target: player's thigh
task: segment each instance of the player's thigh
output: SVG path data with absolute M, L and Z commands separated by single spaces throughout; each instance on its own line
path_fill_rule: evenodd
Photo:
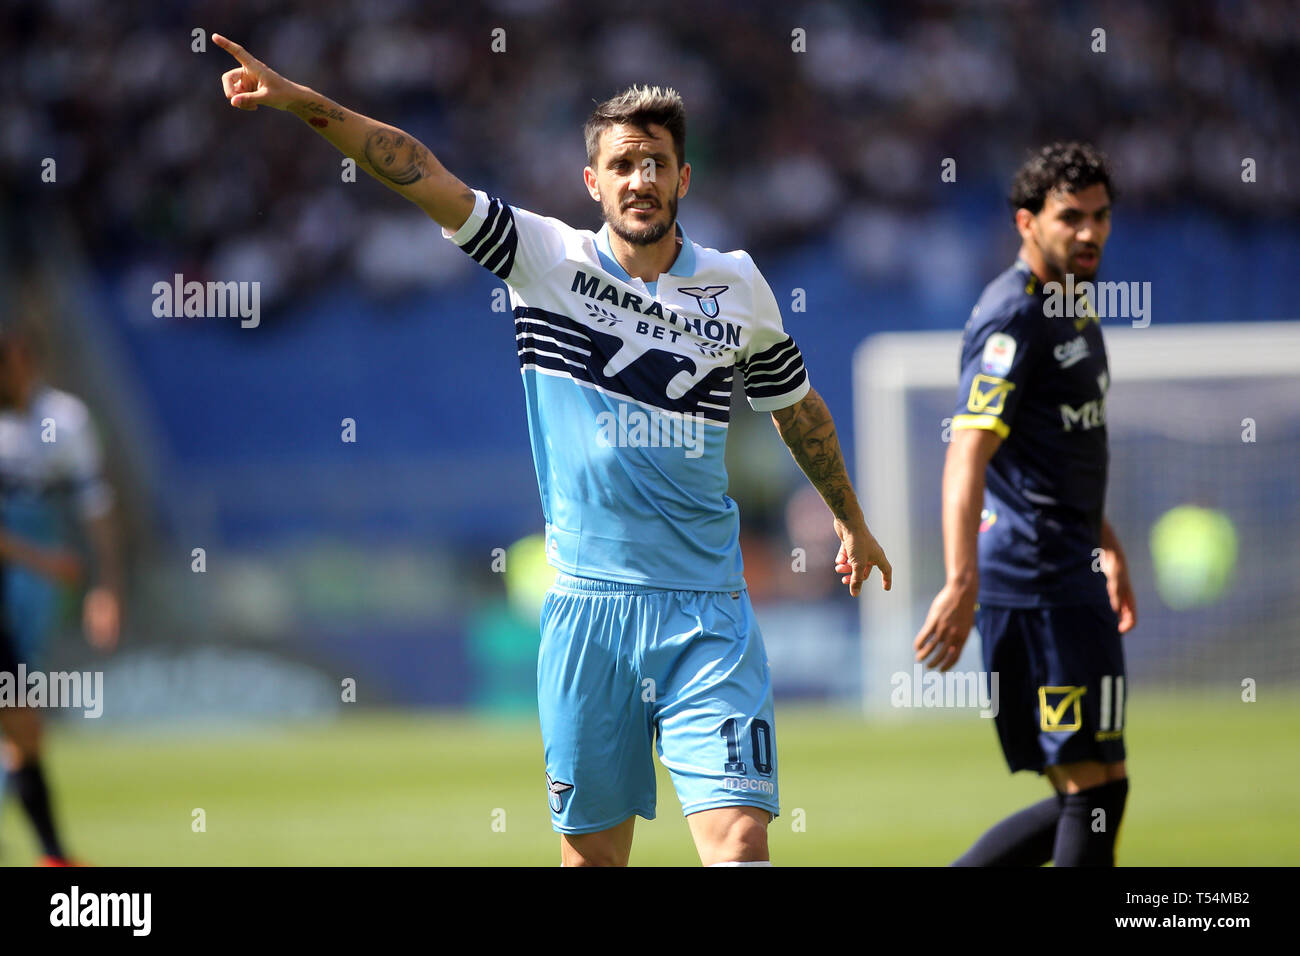
M 1040 771 L 1045 763 L 1038 741 L 1037 688 L 1040 682 L 1028 647 L 1029 637 L 1025 623 L 1025 611 L 1017 608 L 982 605 L 976 611 L 975 622 L 980 636 L 983 661 L 991 690 L 996 687 L 996 698 L 993 702 L 994 725 L 1010 771 L 1029 770 Z
M 39 751 L 41 735 L 40 710 L 32 708 L 0 706 L 0 733 L 4 738 L 4 760 L 6 768 L 12 768 L 37 755 Z M 0 673 L 11 675 L 9 679 L 16 681 L 21 658 L 17 652 L 11 630 L 6 626 L 0 623 Z
M 636 817 L 632 816 L 620 824 L 599 832 L 580 834 L 561 834 L 561 860 L 563 866 L 626 866 L 629 862 Z
M 635 813 L 652 820 L 655 813 L 655 781 L 650 703 L 643 701 L 635 667 L 634 645 L 641 611 L 637 595 L 550 590 L 544 603 L 538 669 L 538 706 L 545 753 L 548 796 L 554 830 L 567 835 L 595 834 L 617 828 Z
M 1054 780 L 1099 784 L 1122 777 L 1122 771 L 1115 768 L 1126 760 L 1124 733 L 1127 716 L 1127 686 L 1124 656 L 1117 615 L 1107 604 L 1047 608 L 1034 612 L 1032 649 L 1038 681 L 1036 708 L 1039 722 L 1039 742 L 1046 767 L 1070 768 L 1048 775 Z
M 709 866 L 721 863 L 768 861 L 769 857 L 767 831 L 772 815 L 765 809 L 749 806 L 727 806 L 691 813 L 687 819 L 702 865 Z
M 4 593 L 3 605 L 5 620 L 13 653 L 27 666 L 29 672 L 43 667 L 47 658 L 57 621 L 59 605 L 59 591 L 49 581 L 24 570 L 10 568 L 3 583 Z
M 778 764 L 771 676 L 765 649 L 745 591 L 734 593 L 676 592 L 676 604 L 664 613 L 654 645 L 647 649 L 643 673 L 653 677 L 657 691 L 655 715 L 660 759 L 671 776 L 686 816 L 722 807 L 756 807 L 775 817 L 779 812 Z

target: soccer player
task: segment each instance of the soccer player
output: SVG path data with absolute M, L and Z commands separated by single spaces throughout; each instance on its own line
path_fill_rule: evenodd
M 635 817 L 654 818 L 656 794 L 652 746 L 670 772 L 704 865 L 766 865 L 768 825 L 779 811 L 775 725 L 768 663 L 743 580 L 736 505 L 728 496 L 723 456 L 734 374 L 739 372 L 751 407 L 772 413 L 777 429 L 830 508 L 841 544 L 835 567 L 855 597 L 874 566 L 889 589 L 891 566 L 867 527 L 848 477 L 828 409 L 810 385 L 799 350 L 784 330 L 775 297 L 747 253 L 705 249 L 684 235 L 675 213 L 690 184 L 683 104 L 674 90 L 635 87 L 598 106 L 586 123 L 585 185 L 607 223 L 598 233 L 576 229 L 467 188 L 410 134 L 357 114 L 277 74 L 224 36 L 212 38 L 242 64 L 222 75 L 224 93 L 236 108 L 269 106 L 298 115 L 369 174 L 414 203 L 443 227 L 443 235 L 510 286 L 518 353 L 546 528 L 547 558 L 560 573 L 543 606 L 537 685 L 549 802 L 565 865 L 624 865 L 629 860 Z
M 1103 514 L 1108 464 L 1105 405 L 1109 374 L 1099 319 L 1083 297 L 1070 309 L 1058 308 L 1068 275 L 1077 283 L 1094 280 L 1110 229 L 1113 192 L 1107 160 L 1089 144 L 1055 143 L 1035 152 L 1016 175 L 1010 199 L 1022 245 L 1016 262 L 986 287 L 965 327 L 961 349 L 958 405 L 943 475 L 942 522 L 947 583 L 934 600 L 915 642 L 918 659 L 946 671 L 955 664 L 973 624 L 981 634 L 985 671 L 998 674 L 1002 696 L 995 723 L 1010 771 L 1029 769 L 1046 774 L 1056 794 L 1002 821 L 983 836 L 955 865 L 1113 865 L 1114 847 L 1128 793 L 1123 736 L 1126 693 L 1121 635 L 1136 625 L 1136 606 L 1123 548 Z
M 0 325 L 0 586 L 4 595 L 0 605 L 0 669 L 15 673 L 19 661 L 33 671 L 42 668 L 51 633 L 56 625 L 61 588 L 85 580 L 85 562 L 72 543 L 78 531 L 91 545 L 94 580 L 83 598 L 83 624 L 87 640 L 99 650 L 111 651 L 118 640 L 120 610 L 119 561 L 111 514 L 112 494 L 102 475 L 98 443 L 89 413 L 80 400 L 42 382 L 39 339 L 30 325 L 22 322 Z M 7 785 L 18 797 L 36 833 L 46 865 L 66 865 L 68 861 L 55 822 L 41 760 L 41 722 L 39 709 L 0 707 L 0 730 L 3 734 Z

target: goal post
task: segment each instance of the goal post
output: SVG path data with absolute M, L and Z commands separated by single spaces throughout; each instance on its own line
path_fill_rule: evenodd
M 1139 606 L 1139 627 L 1125 640 L 1130 672 L 1143 681 L 1179 685 L 1216 685 L 1226 694 L 1257 674 L 1300 681 L 1300 585 L 1300 432 L 1300 321 L 1103 328 L 1111 371 L 1106 410 L 1111 457 L 1106 510 L 1129 555 Z M 891 676 L 914 671 L 912 640 L 944 579 L 940 513 L 941 472 L 958 385 L 960 332 L 907 332 L 872 335 L 857 348 L 853 362 L 855 467 L 858 490 L 871 528 L 891 559 L 895 578 L 892 592 L 864 590 L 861 608 L 862 697 L 868 715 L 898 714 L 890 705 Z M 1197 537 L 1196 523 L 1184 520 L 1189 508 L 1225 518 L 1236 556 Z M 1153 530 L 1173 510 L 1181 523 L 1176 536 L 1164 535 L 1153 554 Z M 981 670 L 977 637 L 971 637 L 956 670 Z

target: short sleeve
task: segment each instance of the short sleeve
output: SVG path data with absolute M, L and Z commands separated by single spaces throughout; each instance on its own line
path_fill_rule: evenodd
M 800 350 L 791 336 L 784 331 L 780 310 L 771 289 L 759 271 L 754 267 L 752 283 L 752 324 L 749 339 L 738 356 L 737 365 L 742 374 L 744 390 L 750 405 L 756 411 L 773 411 L 788 407 L 802 400 L 811 388 Z
M 79 515 L 84 519 L 91 520 L 101 517 L 109 511 L 113 502 L 113 493 L 103 475 L 102 458 L 97 436 L 88 412 L 81 410 L 70 423 L 66 423 L 59 440 L 64 443 L 65 466 L 71 486 L 73 502 Z
M 565 258 L 564 231 L 570 228 L 559 221 L 508 205 L 498 198 L 492 198 L 480 190 L 474 190 L 475 198 L 474 208 L 464 224 L 454 232 L 442 228 L 443 236 L 453 242 L 483 267 L 512 286 L 526 286 Z
M 953 429 L 984 429 L 993 431 L 1004 439 L 1008 437 L 1037 354 L 1035 311 L 1023 306 L 971 323 L 963 339 L 957 405 L 952 424 Z

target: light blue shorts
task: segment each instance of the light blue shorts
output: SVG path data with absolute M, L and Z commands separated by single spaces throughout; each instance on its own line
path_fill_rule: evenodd
M 0 584 L 3 594 L 0 611 L 4 616 L 18 659 L 33 669 L 43 667 L 51 642 L 51 637 L 58 619 L 59 595 L 58 588 L 47 580 L 24 570 L 10 567 L 1 571 L 5 576 Z
M 545 752 L 547 784 L 554 829 L 563 833 L 590 833 L 610 828 L 634 815 L 655 818 L 656 782 L 652 746 L 671 776 L 685 815 L 725 806 L 755 806 L 779 814 L 773 698 L 767 657 L 747 593 L 667 590 L 560 575 L 543 601 L 538 673 L 539 712 Z

